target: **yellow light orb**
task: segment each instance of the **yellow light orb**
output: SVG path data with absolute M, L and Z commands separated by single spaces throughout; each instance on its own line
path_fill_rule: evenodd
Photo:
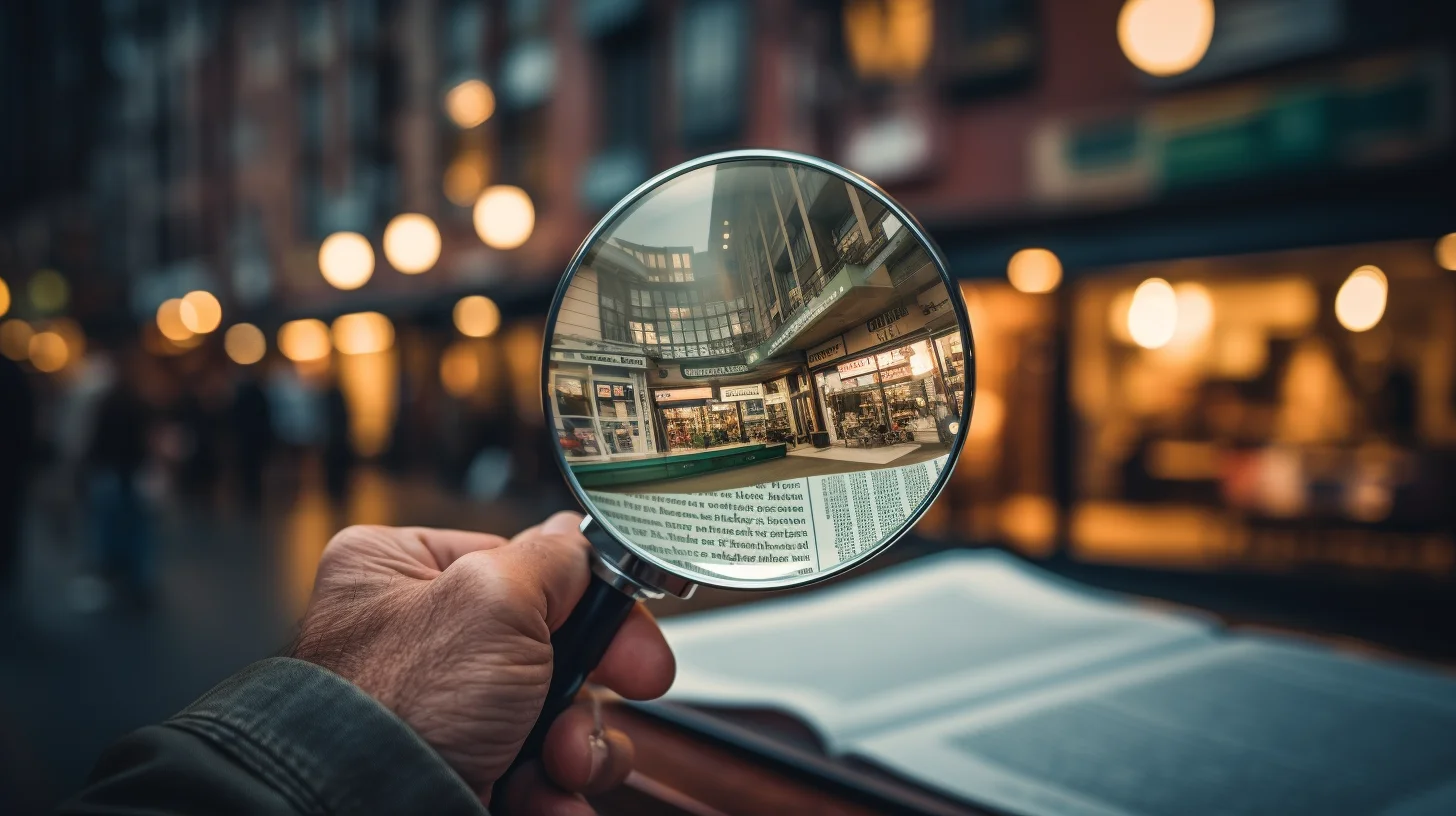
M 478 79 L 470 79 L 458 84 L 447 93 L 445 100 L 445 109 L 452 121 L 460 128 L 467 129 L 476 127 L 487 121 L 494 112 L 496 103 L 494 93 L 486 83 Z
M 306 362 L 324 359 L 329 356 L 331 349 L 330 336 L 328 326 L 318 319 L 301 319 L 287 322 L 278 330 L 277 343 L 280 352 L 288 359 L 294 362 Z
M 182 299 L 173 298 L 165 301 L 159 306 L 156 315 L 157 327 L 164 337 L 175 342 L 183 342 L 197 334 L 188 327 L 189 323 L 195 324 L 199 322 L 194 307 Z
M 469 207 L 475 203 L 485 186 L 488 173 L 488 168 L 485 155 L 480 150 L 464 151 L 454 159 L 446 170 L 443 182 L 443 191 L 449 201 L 460 207 Z
M 14 361 L 23 361 L 29 357 L 29 343 L 34 333 L 32 328 L 25 320 L 11 319 L 0 323 L 0 354 Z
M 224 335 L 224 349 L 231 360 L 240 365 L 251 365 L 260 361 L 265 355 L 267 345 L 265 335 L 257 326 L 249 323 L 239 323 L 229 328 Z
M 342 354 L 349 355 L 374 353 L 387 350 L 393 346 L 394 338 L 394 328 L 390 320 L 383 314 L 376 312 L 364 312 L 343 315 L 336 319 L 332 325 L 331 332 L 334 347 Z
M 1334 307 L 1337 319 L 1343 327 L 1353 332 L 1364 332 L 1378 325 L 1385 311 L 1388 297 L 1388 281 L 1382 270 L 1372 265 L 1365 265 L 1354 270 L 1337 292 Z
M 1175 334 L 1178 320 L 1178 301 L 1173 288 L 1167 281 L 1160 278 L 1151 278 L 1142 282 L 1135 290 L 1129 307 L 1127 321 L 1128 333 L 1136 344 L 1147 349 L 1158 349 L 1168 344 Z
M 1019 291 L 1029 293 L 1048 293 L 1054 291 L 1060 284 L 1062 277 L 1062 266 L 1058 257 L 1052 251 L 1042 248 L 1027 248 L 1016 252 L 1009 261 L 1007 272 L 1008 278 L 1013 287 Z
M 355 232 L 336 232 L 327 237 L 321 244 L 319 252 L 319 265 L 322 275 L 329 284 L 341 290 L 353 290 L 362 286 L 372 277 L 375 261 L 373 249 L 365 237 Z
M 1174 340 L 1179 344 L 1189 344 L 1201 339 L 1211 328 L 1214 318 L 1214 307 L 1211 294 L 1207 288 L 1200 283 L 1178 283 L 1174 288 L 1177 305 L 1177 323 Z
M 386 258 L 395 269 L 406 274 L 419 274 L 427 271 L 435 265 L 441 254 L 441 235 L 434 221 L 423 214 L 408 213 L 397 216 L 390 221 L 383 234 L 383 250 Z
M 535 216 L 533 204 L 528 194 L 519 187 L 507 185 L 495 185 L 486 189 L 474 206 L 473 217 L 475 229 L 482 241 L 493 248 L 507 250 L 521 246 L 528 240 L 534 228 Z
M 33 335 L 28 342 L 28 356 L 32 365 L 38 370 L 47 373 L 59 372 L 68 362 L 70 355 L 65 339 L 58 333 L 51 331 L 43 331 Z
M 496 303 L 488 297 L 477 295 L 463 297 L 453 309 L 453 322 L 460 333 L 468 337 L 481 338 L 488 337 L 496 331 L 500 324 L 500 312 Z
M 38 272 L 28 283 L 28 295 L 33 306 L 42 313 L 49 313 L 59 311 L 65 308 L 69 301 L 70 290 L 68 282 L 57 270 L 45 269 Z
M 222 308 L 217 298 L 207 291 L 197 290 L 189 293 L 182 298 L 182 303 L 186 306 L 181 311 L 181 317 L 186 328 L 196 334 L 207 334 L 216 330 L 222 321 Z
M 467 342 L 456 342 L 447 348 L 440 361 L 439 373 L 442 385 L 448 393 L 457 398 L 469 397 L 477 389 L 480 379 L 480 363 L 476 349 Z
M 1445 235 L 1438 240 L 1435 246 L 1435 258 L 1438 265 L 1447 270 L 1456 271 L 1456 232 Z M 3 309 L 0 309 L 0 314 L 3 314 Z
M 11 305 L 11 294 L 8 284 L 2 279 L 0 279 L 0 317 L 8 312 Z
M 1136 67 L 1150 75 L 1164 77 L 1184 73 L 1198 64 L 1207 52 L 1214 30 L 1214 0 L 1127 0 L 1120 11 L 1117 26 L 1118 41 L 1125 55 Z

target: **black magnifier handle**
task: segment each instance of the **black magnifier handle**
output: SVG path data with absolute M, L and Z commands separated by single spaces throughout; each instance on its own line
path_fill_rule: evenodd
M 547 694 L 539 719 L 526 740 L 513 766 L 518 766 L 539 756 L 548 730 L 556 718 L 570 706 L 589 674 L 597 667 L 617 632 L 637 603 L 634 596 L 609 584 L 593 571 L 588 588 L 569 617 L 552 636 L 553 658 L 553 671 Z

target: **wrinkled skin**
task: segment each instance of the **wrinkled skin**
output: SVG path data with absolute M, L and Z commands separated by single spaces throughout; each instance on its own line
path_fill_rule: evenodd
M 323 553 L 314 590 L 293 654 L 349 679 L 408 723 L 489 805 L 492 788 L 510 766 L 542 708 L 552 670 L 551 632 L 562 624 L 589 585 L 588 544 L 578 531 L 579 515 L 562 512 L 510 539 L 477 533 L 419 528 L 351 527 L 337 534 Z M 588 701 L 579 701 L 552 724 L 540 759 L 512 772 L 495 807 L 506 814 L 591 814 L 583 796 L 620 785 L 632 768 L 633 746 L 623 733 L 600 728 Z M 672 655 L 651 615 L 639 604 L 622 627 L 591 680 L 631 699 L 650 699 L 666 692 L 676 671 Z

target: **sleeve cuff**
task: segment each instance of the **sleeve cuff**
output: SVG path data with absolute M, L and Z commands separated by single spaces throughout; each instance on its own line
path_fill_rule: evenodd
M 220 684 L 166 723 L 207 740 L 279 790 L 303 813 L 416 812 L 481 815 L 486 812 L 477 795 L 409 726 L 353 684 L 317 665 L 291 658 L 272 658 L 252 665 Z

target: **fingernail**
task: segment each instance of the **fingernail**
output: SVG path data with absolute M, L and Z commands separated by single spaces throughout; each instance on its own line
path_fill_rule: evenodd
M 594 732 L 588 736 L 590 755 L 590 764 L 589 779 L 596 780 L 608 761 L 610 753 L 608 743 L 601 732 Z

